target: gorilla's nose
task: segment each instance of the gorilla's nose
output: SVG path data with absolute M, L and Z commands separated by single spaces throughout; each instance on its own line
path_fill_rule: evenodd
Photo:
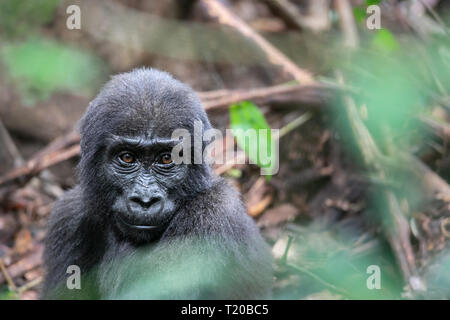
M 156 213 L 163 209 L 162 208 L 163 204 L 162 197 L 158 195 L 152 196 L 131 195 L 129 199 L 131 206 L 135 209 L 149 211 L 153 211 L 150 213 Z

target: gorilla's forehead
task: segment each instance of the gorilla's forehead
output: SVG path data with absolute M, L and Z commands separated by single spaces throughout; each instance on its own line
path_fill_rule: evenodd
M 99 138 L 109 134 L 124 136 L 137 136 L 153 138 L 157 137 L 170 138 L 175 129 L 186 129 L 192 133 L 195 121 L 200 121 L 206 129 L 210 127 L 208 119 L 199 99 L 192 89 L 166 73 L 150 69 L 139 69 L 131 72 L 115 76 L 105 86 L 91 104 L 81 123 L 81 130 L 84 137 L 88 140 L 96 140 L 95 137 Z
M 138 110 L 142 108 L 129 108 L 129 110 L 122 112 L 117 112 L 109 117 L 111 126 L 107 131 L 113 134 L 120 136 L 137 136 L 144 137 L 147 139 L 153 139 L 158 137 L 165 138 L 169 138 L 176 129 L 186 129 L 190 132 L 192 132 L 195 121 L 202 121 L 202 119 L 198 119 L 195 112 L 189 109 L 179 109 L 175 111 L 167 110 L 159 110 L 159 112 L 155 112 L 155 110 Z

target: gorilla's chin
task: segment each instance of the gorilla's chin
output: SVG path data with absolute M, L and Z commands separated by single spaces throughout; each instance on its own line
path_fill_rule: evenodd
M 115 213 L 115 224 L 120 234 L 124 236 L 128 239 L 140 244 L 143 243 L 147 243 L 156 240 L 160 237 L 167 226 L 167 223 L 165 222 L 150 224 L 138 224 L 127 221 L 120 213 Z

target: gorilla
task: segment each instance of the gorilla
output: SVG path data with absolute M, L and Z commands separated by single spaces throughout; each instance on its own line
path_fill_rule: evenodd
M 208 163 L 174 163 L 171 150 L 181 141 L 172 138 L 172 131 L 181 128 L 193 134 L 194 121 L 201 122 L 204 131 L 212 127 L 198 97 L 192 89 L 167 73 L 153 69 L 142 68 L 114 76 L 91 103 L 79 124 L 81 139 L 81 157 L 77 172 L 79 183 L 56 202 L 49 219 L 44 252 L 45 277 L 42 298 L 51 299 L 263 299 L 271 297 L 272 267 L 271 254 L 252 219 L 247 215 L 238 193 L 225 179 L 216 176 Z M 202 151 L 208 142 L 201 142 Z

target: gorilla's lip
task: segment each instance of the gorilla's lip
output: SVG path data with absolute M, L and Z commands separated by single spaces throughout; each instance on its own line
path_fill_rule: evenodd
M 139 225 L 131 224 L 124 220 L 120 215 L 117 215 L 120 222 L 131 228 L 133 228 L 139 230 L 151 230 L 156 229 L 160 226 L 150 225 Z

